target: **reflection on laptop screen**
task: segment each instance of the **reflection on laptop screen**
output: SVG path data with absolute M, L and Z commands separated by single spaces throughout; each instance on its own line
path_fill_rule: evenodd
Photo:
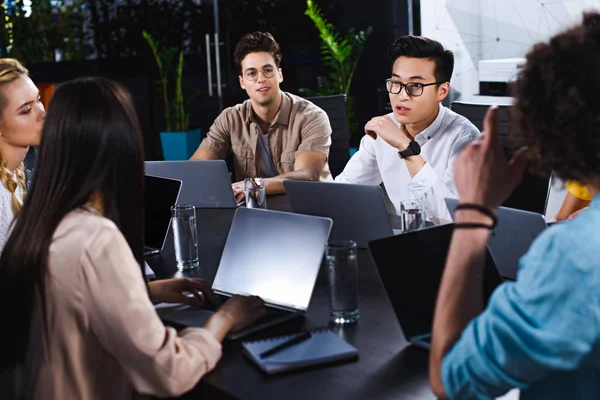
M 171 216 L 170 208 L 177 203 L 177 201 L 181 186 L 181 181 L 177 180 L 145 175 L 144 212 L 145 223 L 144 232 L 144 246 L 150 249 L 157 249 L 161 250 L 165 241 L 169 228 Z
M 234 217 L 213 285 L 213 290 L 227 294 L 248 294 L 260 296 L 266 303 L 294 310 L 305 311 L 308 307 L 332 224 L 331 219 L 267 210 L 240 208 L 235 211 Z

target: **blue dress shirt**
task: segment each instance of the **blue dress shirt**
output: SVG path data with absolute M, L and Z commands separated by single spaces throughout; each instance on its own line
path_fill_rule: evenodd
M 521 389 L 521 399 L 600 399 L 600 196 L 596 196 L 587 210 L 571 221 L 557 224 L 549 228 L 537 238 L 526 255 L 521 258 L 517 281 L 503 284 L 496 289 L 483 313 L 468 324 L 458 341 L 443 359 L 441 373 L 446 393 L 452 399 L 488 399 L 498 397 L 512 388 Z

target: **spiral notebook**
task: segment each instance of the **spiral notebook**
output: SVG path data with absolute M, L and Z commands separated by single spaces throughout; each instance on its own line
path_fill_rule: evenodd
M 354 359 L 358 358 L 358 350 L 353 346 L 327 328 L 322 328 L 311 331 L 311 337 L 303 342 L 296 344 L 266 358 L 261 358 L 260 354 L 282 343 L 296 335 L 290 335 L 255 341 L 242 343 L 244 353 L 261 369 L 269 375 L 291 370 L 304 368 L 316 365 Z

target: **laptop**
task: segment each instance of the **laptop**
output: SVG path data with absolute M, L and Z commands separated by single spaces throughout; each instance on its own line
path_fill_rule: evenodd
M 369 242 L 369 251 L 379 273 L 381 280 L 407 341 L 420 347 L 430 349 L 431 334 L 436 300 L 441 281 L 454 224 L 447 224 L 408 232 L 404 234 Z M 484 273 L 483 292 L 484 305 L 488 300 L 495 288 L 501 284 L 502 280 L 488 251 Z
M 260 209 L 250 209 L 242 207 L 236 210 L 212 287 L 213 291 L 226 299 L 235 294 L 260 296 L 264 300 L 268 310 L 267 316 L 244 330 L 229 334 L 228 338 L 234 340 L 286 321 L 303 316 L 308 308 L 333 222 L 327 218 L 308 216 L 284 212 Z M 186 326 L 202 326 L 215 310 L 195 309 L 188 307 L 163 316 L 164 321 L 173 322 Z
M 331 218 L 334 222 L 330 240 L 354 240 L 359 248 L 367 248 L 368 241 L 401 233 L 401 220 L 399 216 L 388 214 L 381 186 L 360 185 L 341 183 L 285 180 L 284 187 L 293 212 L 297 213 Z
M 488 248 L 501 275 L 505 279 L 512 280 L 516 280 L 519 267 L 519 260 L 526 253 L 533 242 L 539 235 L 543 231 L 547 228 L 547 223 L 543 215 L 533 212 L 505 207 L 499 207 L 497 214 L 498 223 L 494 231 L 494 235 L 490 235 L 488 242 Z M 446 198 L 445 201 L 450 213 L 453 218 L 455 209 L 458 204 L 458 199 Z
M 190 204 L 200 208 L 236 208 L 238 205 L 234 196 L 226 163 L 224 160 L 194 160 L 190 161 L 145 161 L 145 170 L 147 174 L 176 179 L 183 181 L 183 185 L 178 203 L 180 204 Z
M 182 183 L 180 180 L 166 178 L 148 175 L 145 175 L 144 212 L 144 256 L 155 254 L 159 253 L 163 249 L 169 230 L 171 219 L 171 206 L 177 204 L 181 189 Z

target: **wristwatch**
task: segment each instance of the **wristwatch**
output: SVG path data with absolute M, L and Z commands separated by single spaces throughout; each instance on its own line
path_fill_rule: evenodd
M 400 158 L 405 159 L 409 157 L 419 155 L 421 152 L 421 148 L 419 144 L 413 139 L 405 150 L 399 151 L 398 154 Z

